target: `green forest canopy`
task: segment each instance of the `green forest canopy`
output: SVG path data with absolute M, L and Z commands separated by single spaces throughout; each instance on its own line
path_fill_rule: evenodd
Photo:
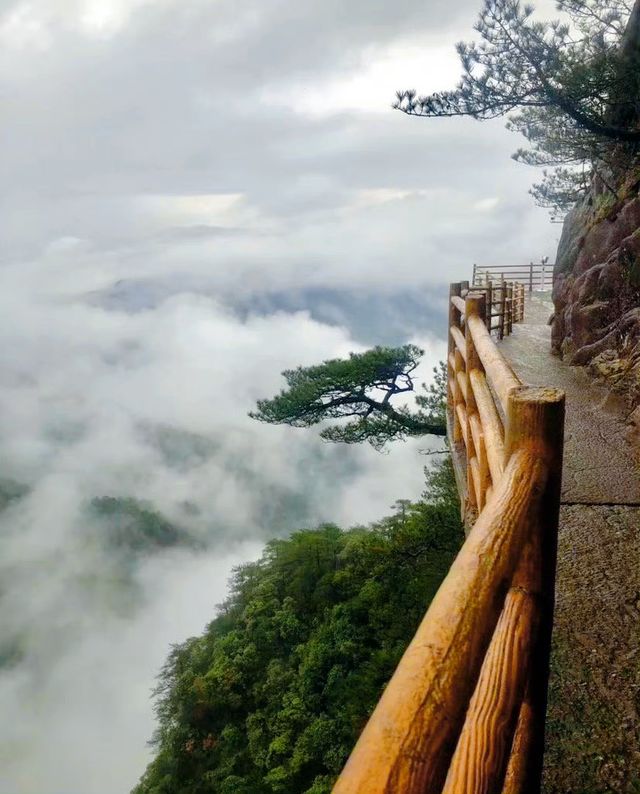
M 133 794 L 276 794 L 325 794 L 331 787 L 456 553 L 463 536 L 459 515 L 459 504 L 449 459 L 428 474 L 427 489 L 420 502 L 398 501 L 394 514 L 371 526 L 345 530 L 333 525 L 298 530 L 289 539 L 270 541 L 259 561 L 241 566 L 234 571 L 229 597 L 203 635 L 174 647 L 160 677 L 155 697 L 159 724 L 154 740 L 156 755 Z

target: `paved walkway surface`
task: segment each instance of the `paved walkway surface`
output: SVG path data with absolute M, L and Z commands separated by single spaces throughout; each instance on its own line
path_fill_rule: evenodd
M 514 326 L 514 333 L 500 342 L 500 348 L 523 382 L 533 385 L 553 386 L 564 390 L 567 398 L 566 407 L 565 441 L 562 500 L 566 503 L 613 504 L 632 504 L 640 506 L 640 480 L 638 464 L 631 447 L 625 437 L 626 414 L 622 402 L 611 396 L 607 388 L 594 382 L 581 368 L 569 366 L 550 353 L 550 328 L 547 323 L 553 308 L 550 298 L 547 294 L 535 294 L 526 304 L 525 322 Z
M 605 387 L 593 383 L 580 368 L 572 368 L 550 354 L 550 330 L 547 322 L 553 307 L 548 296 L 536 295 L 526 304 L 526 322 L 515 327 L 513 335 L 500 342 L 501 349 L 525 384 L 555 386 L 564 390 L 567 396 L 563 482 L 558 555 L 557 594 L 547 730 L 544 794 L 637 794 L 640 790 L 640 475 L 634 453 L 624 436 L 625 408 L 609 396 Z

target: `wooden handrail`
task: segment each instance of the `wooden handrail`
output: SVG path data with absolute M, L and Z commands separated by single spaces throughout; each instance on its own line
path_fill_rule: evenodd
M 512 389 L 522 385 L 519 379 L 493 342 L 483 320 L 478 317 L 469 317 L 466 323 L 471 333 L 478 355 L 487 374 L 489 381 L 499 397 L 502 408 L 506 410 L 507 402 L 509 393 Z
M 541 493 L 546 475 L 545 462 L 523 449 L 512 457 L 490 503 L 481 514 L 437 593 L 356 745 L 333 790 L 334 794 L 415 794 L 441 791 L 469 701 L 489 642 L 502 608 L 494 596 L 503 582 L 511 579 L 530 527 L 531 506 Z
M 512 333 L 513 325 L 524 320 L 525 285 L 517 281 L 505 281 L 503 277 L 497 282 L 482 273 L 473 276 L 477 280 L 470 289 L 462 289 L 462 283 L 460 294 L 452 294 L 450 301 L 463 318 L 465 311 L 465 303 L 461 296 L 473 292 L 479 292 L 485 295 L 486 301 L 485 321 L 488 331 L 497 330 L 499 339 Z M 497 325 L 492 324 L 493 319 L 499 320 Z
M 535 263 L 531 262 L 527 264 L 481 265 L 473 265 L 473 283 L 477 284 L 487 280 L 497 280 L 506 278 L 512 281 L 520 282 L 529 292 L 540 289 L 545 290 L 552 288 L 554 275 L 554 265 L 549 263 Z
M 451 335 L 459 352 L 466 361 L 465 339 L 458 327 L 452 326 L 450 330 Z
M 462 283 L 450 285 L 447 427 L 463 514 L 471 530 L 359 739 L 333 790 L 335 794 L 532 794 L 540 790 L 550 636 L 552 621 L 565 395 L 557 390 L 523 386 L 495 345 L 486 326 L 488 292 L 477 293 Z M 508 326 L 521 316 L 522 289 L 514 287 Z
M 536 626 L 536 604 L 533 595 L 511 587 L 507 594 L 502 612 L 484 660 L 476 689 L 471 699 L 463 728 L 449 770 L 442 794 L 489 794 L 494 791 L 495 781 L 504 769 L 529 672 L 531 659 L 529 651 Z
M 504 435 L 501 421 L 483 372 L 475 370 L 470 373 L 470 379 L 485 437 L 485 443 L 491 476 L 494 481 L 498 480 L 502 474 L 504 467 L 504 448 L 503 439 Z
M 468 394 L 467 383 L 465 373 L 459 372 L 458 371 L 456 381 L 457 379 L 457 384 L 461 391 L 466 404 L 468 401 Z

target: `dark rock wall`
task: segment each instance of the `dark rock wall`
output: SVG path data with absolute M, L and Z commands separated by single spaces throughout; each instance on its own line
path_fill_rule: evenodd
M 552 349 L 571 365 L 587 365 L 594 376 L 606 379 L 616 391 L 625 395 L 631 409 L 640 404 L 640 200 L 637 183 L 627 188 L 625 198 L 614 203 L 595 185 L 582 202 L 572 209 L 565 221 L 556 259 L 553 295 L 555 310 L 552 326 Z

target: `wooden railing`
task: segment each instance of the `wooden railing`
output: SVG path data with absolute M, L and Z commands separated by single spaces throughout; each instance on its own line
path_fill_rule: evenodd
M 549 651 L 554 595 L 556 543 L 563 441 L 564 394 L 554 389 L 523 386 L 496 346 L 486 326 L 485 295 L 473 291 L 461 299 L 462 285 L 454 284 L 450 296 L 448 429 L 465 515 L 479 514 L 466 540 L 361 735 L 333 791 L 338 794 L 532 794 L 540 789 Z
M 496 280 L 485 274 L 475 276 L 477 280 L 471 285 L 472 290 L 484 293 L 485 297 L 485 317 L 487 329 L 491 332 L 496 330 L 499 340 L 512 333 L 514 324 L 520 322 L 524 319 L 525 303 L 525 285 L 516 281 L 507 281 L 503 278 Z M 460 282 L 462 297 L 469 291 L 469 282 Z
M 482 284 L 485 279 L 496 281 L 505 280 L 517 282 L 522 284 L 530 291 L 551 291 L 553 284 L 554 265 L 547 262 L 535 263 L 531 262 L 527 264 L 485 265 L 473 265 L 472 284 Z
M 508 405 L 508 393 L 522 384 L 494 344 L 487 327 L 487 310 L 486 297 L 479 292 L 469 293 L 463 282 L 450 285 L 448 363 L 448 405 L 450 409 L 449 438 L 464 518 L 469 523 L 469 511 L 479 512 L 483 508 L 494 485 L 501 477 L 504 466 L 504 422 Z M 464 292 L 467 297 L 463 300 L 460 296 Z M 487 380 L 487 370 L 491 373 Z

